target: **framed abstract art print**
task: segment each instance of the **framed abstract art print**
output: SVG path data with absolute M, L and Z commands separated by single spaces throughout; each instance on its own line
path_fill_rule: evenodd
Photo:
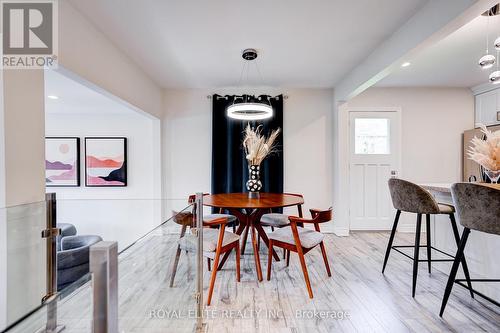
M 85 185 L 88 187 L 122 187 L 127 186 L 127 139 L 123 137 L 85 137 Z
M 76 187 L 80 186 L 80 139 L 76 137 L 47 137 L 45 140 L 45 170 L 46 187 Z

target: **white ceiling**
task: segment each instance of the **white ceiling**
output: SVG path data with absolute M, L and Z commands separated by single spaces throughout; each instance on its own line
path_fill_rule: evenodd
M 174 0 L 169 1 L 151 0 L 136 1 L 130 0 L 70 0 L 76 7 L 120 48 L 124 51 L 158 83 L 166 88 L 195 88 L 226 87 L 238 85 L 242 66 L 241 51 L 249 47 L 257 48 L 260 54 L 258 60 L 264 83 L 254 71 L 242 84 L 285 87 L 331 87 L 344 76 L 415 13 L 428 0 L 272 0 L 238 1 L 230 0 L 196 1 Z
M 407 59 L 412 65 L 408 67 L 399 69 L 377 84 L 377 86 L 393 87 L 408 86 L 471 87 L 488 82 L 488 76 L 495 69 L 483 70 L 478 66 L 478 60 L 485 53 L 486 45 L 487 17 L 480 16 L 429 48 L 425 49 L 411 59 Z M 491 17 L 489 22 L 490 38 L 490 53 L 497 54 L 492 45 L 494 40 L 500 35 L 500 17 Z
M 45 73 L 45 110 L 47 114 L 119 114 L 131 114 L 136 112 L 129 108 L 105 96 L 100 93 L 53 70 L 47 70 Z M 57 100 L 48 98 L 49 95 L 58 96 Z

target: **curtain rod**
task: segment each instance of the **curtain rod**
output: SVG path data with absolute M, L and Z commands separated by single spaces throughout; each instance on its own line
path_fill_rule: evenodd
M 285 99 L 285 100 L 289 98 L 289 96 L 287 95 L 283 95 L 283 99 Z M 226 96 L 230 96 L 228 95 L 222 96 L 220 96 L 219 99 L 223 99 L 227 98 L 225 97 Z M 212 95 L 207 95 L 207 99 L 212 99 Z M 265 95 L 268 96 L 269 96 L 269 97 L 277 99 L 278 97 L 279 96 L 275 96 L 273 97 L 269 95 Z M 243 97 L 243 95 L 233 95 L 231 96 L 239 97 Z

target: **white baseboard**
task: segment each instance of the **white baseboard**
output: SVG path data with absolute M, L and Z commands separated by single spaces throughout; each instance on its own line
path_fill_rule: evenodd
M 397 229 L 397 232 L 408 233 L 414 233 L 415 231 L 415 226 L 413 225 L 406 225 L 402 224 L 404 225 L 399 225 Z M 384 231 L 389 232 L 392 230 L 390 229 L 381 229 L 377 227 L 364 227 L 366 228 L 354 229 L 350 229 L 353 231 Z
M 416 228 L 415 224 L 402 224 L 398 226 L 397 231 L 397 232 L 408 233 L 414 233 Z M 424 230 L 424 228 L 421 229 Z
M 338 228 L 334 227 L 333 229 L 333 233 L 338 236 L 340 237 L 344 237 L 349 236 L 349 229 L 347 228 Z

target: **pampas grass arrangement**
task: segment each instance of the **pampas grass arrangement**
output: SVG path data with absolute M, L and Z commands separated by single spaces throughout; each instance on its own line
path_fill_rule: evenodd
M 261 126 L 259 126 L 255 129 L 250 126 L 248 123 L 245 129 L 244 134 L 243 146 L 245 150 L 246 158 L 250 165 L 260 165 L 263 160 L 270 154 L 277 150 L 276 144 L 276 140 L 280 132 L 280 128 L 272 131 L 268 138 L 261 134 L 262 130 Z
M 493 171 L 500 171 L 500 130 L 493 132 L 487 129 L 485 125 L 480 125 L 482 133 L 486 136 L 485 140 L 475 137 L 471 140 L 472 146 L 469 150 L 468 153 L 469 158 L 484 167 L 485 169 Z

